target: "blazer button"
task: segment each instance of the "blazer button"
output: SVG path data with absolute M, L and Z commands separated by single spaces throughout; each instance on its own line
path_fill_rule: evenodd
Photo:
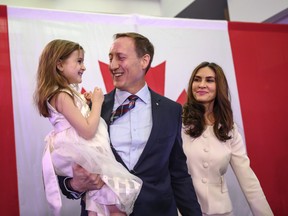
M 203 165 L 204 168 L 208 168 L 209 164 L 206 162 L 204 162 Z
M 206 146 L 203 150 L 205 151 L 203 152 L 209 152 L 209 148 L 207 147 Z
M 206 184 L 208 180 L 206 179 L 208 178 L 202 178 L 202 183 Z

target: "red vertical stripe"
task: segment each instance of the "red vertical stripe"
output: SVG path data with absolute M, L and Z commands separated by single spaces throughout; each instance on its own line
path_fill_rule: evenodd
M 0 165 L 1 179 L 0 177 L 1 192 L 0 199 L 1 207 L 0 209 L 1 215 L 19 215 L 18 189 L 17 182 L 16 157 L 15 150 L 14 127 L 13 112 L 12 97 L 11 74 L 10 60 L 9 43 L 8 33 L 7 10 L 7 6 L 0 6 L 0 75 L 0 102 L 0 119 L 1 147 L 0 156 L 1 160 Z
M 288 25 L 262 24 L 230 22 L 228 25 L 234 63 L 243 121 L 248 154 L 251 160 L 251 165 L 259 179 L 268 201 L 275 215 L 280 216 L 288 215 L 288 186 L 287 182 L 288 172 L 288 130 L 288 88 Z

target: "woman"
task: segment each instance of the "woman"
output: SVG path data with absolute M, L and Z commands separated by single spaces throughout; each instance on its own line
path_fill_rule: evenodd
M 224 176 L 230 163 L 246 198 L 254 216 L 269 216 L 273 214 L 267 201 L 257 178 L 250 166 L 250 162 L 245 149 L 245 145 L 234 121 L 231 107 L 228 83 L 221 67 L 215 63 L 203 62 L 194 69 L 189 82 L 187 101 L 183 108 L 183 125 L 182 134 L 184 151 L 187 157 L 187 162 L 189 171 L 192 177 L 197 196 L 203 213 L 203 215 L 233 215 L 232 206 Z

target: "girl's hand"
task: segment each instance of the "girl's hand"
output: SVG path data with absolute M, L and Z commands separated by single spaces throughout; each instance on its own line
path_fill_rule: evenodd
M 101 88 L 95 87 L 91 97 L 92 104 L 98 104 L 102 105 L 102 104 L 104 100 L 104 96 Z

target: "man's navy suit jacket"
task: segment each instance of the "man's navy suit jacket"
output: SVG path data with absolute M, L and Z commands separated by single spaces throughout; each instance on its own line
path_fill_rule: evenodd
M 134 205 L 134 209 L 131 216 L 178 216 L 177 207 L 183 216 L 202 216 L 201 210 L 196 196 L 191 177 L 188 173 L 186 162 L 186 157 L 183 151 L 181 134 L 182 120 L 181 116 L 182 112 L 181 105 L 167 98 L 160 95 L 149 89 L 151 94 L 152 116 L 153 123 L 151 132 L 146 145 L 140 157 L 133 170 L 128 171 L 142 179 L 143 185 L 140 193 Z M 105 96 L 102 108 L 101 115 L 108 126 L 114 104 L 115 89 Z M 63 178 L 59 177 L 59 181 L 62 192 L 68 198 L 73 198 L 63 185 Z M 118 162 L 126 166 L 111 144 L 112 150 Z M 87 216 L 87 211 L 85 211 L 85 204 L 82 199 L 81 204 L 81 216 Z

